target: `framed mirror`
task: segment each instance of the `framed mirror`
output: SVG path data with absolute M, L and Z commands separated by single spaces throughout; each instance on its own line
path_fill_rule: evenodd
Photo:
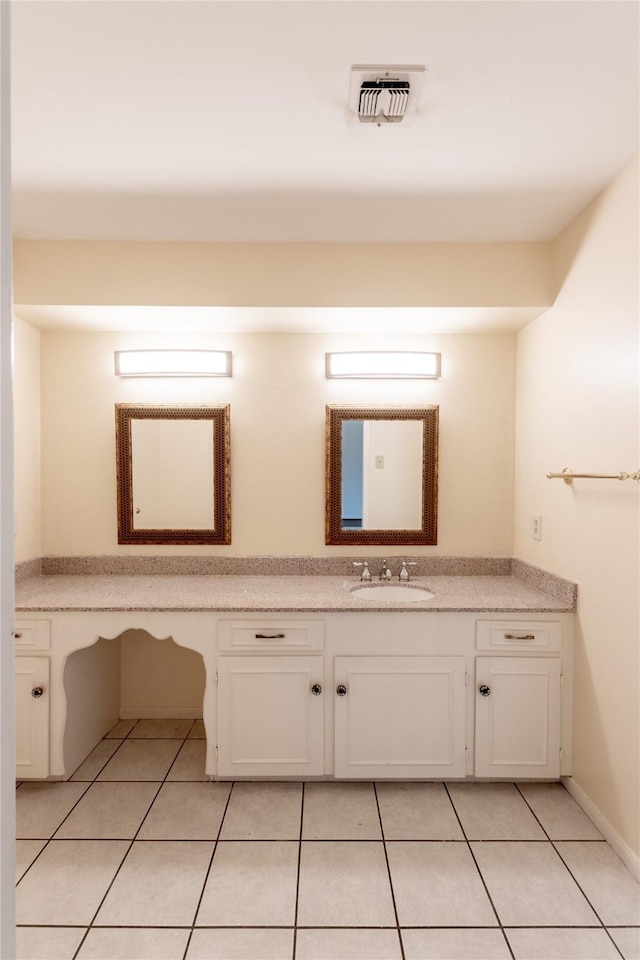
M 326 543 L 350 545 L 435 545 L 437 539 L 438 407 L 414 408 L 348 408 L 327 406 L 326 411 Z
M 230 505 L 230 448 L 229 407 L 163 406 L 116 404 L 116 443 L 118 544 L 227 544 L 231 542 Z

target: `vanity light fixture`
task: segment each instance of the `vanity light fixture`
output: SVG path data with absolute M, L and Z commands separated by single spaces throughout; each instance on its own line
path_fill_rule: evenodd
M 441 354 L 428 352 L 374 351 L 326 353 L 326 378 L 417 379 L 434 379 L 440 377 L 441 363 Z
M 115 372 L 117 376 L 150 377 L 206 377 L 232 377 L 232 351 L 158 349 L 160 350 L 128 350 L 115 352 Z

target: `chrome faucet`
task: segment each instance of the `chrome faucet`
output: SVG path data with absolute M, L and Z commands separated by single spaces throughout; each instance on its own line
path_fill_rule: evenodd
M 382 563 L 382 567 L 380 573 L 380 580 L 389 580 L 393 577 L 391 571 L 387 565 L 387 561 L 383 559 Z
M 401 566 L 399 574 L 399 580 L 402 582 L 408 582 L 410 579 L 410 575 L 408 567 L 417 565 L 417 561 L 407 562 L 403 559 Z

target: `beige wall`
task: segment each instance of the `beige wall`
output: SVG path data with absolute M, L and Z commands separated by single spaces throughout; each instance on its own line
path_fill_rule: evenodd
M 350 307 L 543 307 L 552 303 L 548 243 L 428 243 L 424 244 L 342 243 L 192 243 L 17 240 L 14 245 L 14 299 L 16 304 L 95 304 L 114 305 Z
M 42 332 L 42 434 L 43 502 L 42 545 L 44 555 L 193 553 L 194 547 L 117 546 L 114 404 L 119 402 L 231 404 L 232 545 L 195 548 L 197 554 L 264 555 L 314 555 L 352 553 L 352 548 L 324 546 L 324 451 L 325 405 L 440 404 L 440 464 L 439 543 L 429 554 L 512 555 L 515 335 L 386 336 L 368 339 L 368 347 L 434 349 L 442 352 L 443 377 L 436 381 L 327 381 L 324 376 L 324 354 L 326 350 L 362 348 L 362 338 L 333 335 L 248 334 L 229 336 Z M 115 378 L 112 355 L 116 348 L 183 346 L 213 346 L 234 351 L 234 377 L 229 380 L 143 380 Z M 360 553 L 378 556 L 379 548 L 367 548 Z M 406 548 L 403 553 L 425 553 L 424 548 Z
M 638 853 L 639 765 L 639 491 L 636 482 L 582 480 L 569 487 L 558 480 L 547 480 L 544 473 L 570 466 L 576 472 L 636 471 L 640 463 L 638 405 L 638 163 L 635 159 L 556 241 L 554 247 L 558 296 L 553 308 L 518 334 L 515 553 L 520 558 L 579 582 L 579 610 L 575 649 L 574 778 L 627 844 Z M 531 514 L 542 514 L 542 541 L 531 539 Z
M 14 355 L 13 383 L 14 397 L 14 501 L 16 522 L 14 547 L 15 563 L 41 556 L 41 506 L 40 431 L 41 409 L 40 382 L 40 331 L 16 318 L 13 325 Z
M 156 717 L 183 718 L 202 717 L 205 686 L 205 671 L 202 657 L 198 653 L 175 644 L 171 638 L 157 638 L 142 630 L 128 630 L 121 636 L 120 703 L 120 716 L 126 718 Z

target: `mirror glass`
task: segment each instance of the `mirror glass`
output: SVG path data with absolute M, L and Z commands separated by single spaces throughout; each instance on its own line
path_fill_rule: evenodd
M 438 407 L 416 408 L 358 409 L 327 407 L 326 543 L 331 544 L 435 544 L 437 523 L 437 455 Z
M 118 543 L 230 543 L 229 408 L 135 406 L 119 403 L 116 408 L 118 494 Z

